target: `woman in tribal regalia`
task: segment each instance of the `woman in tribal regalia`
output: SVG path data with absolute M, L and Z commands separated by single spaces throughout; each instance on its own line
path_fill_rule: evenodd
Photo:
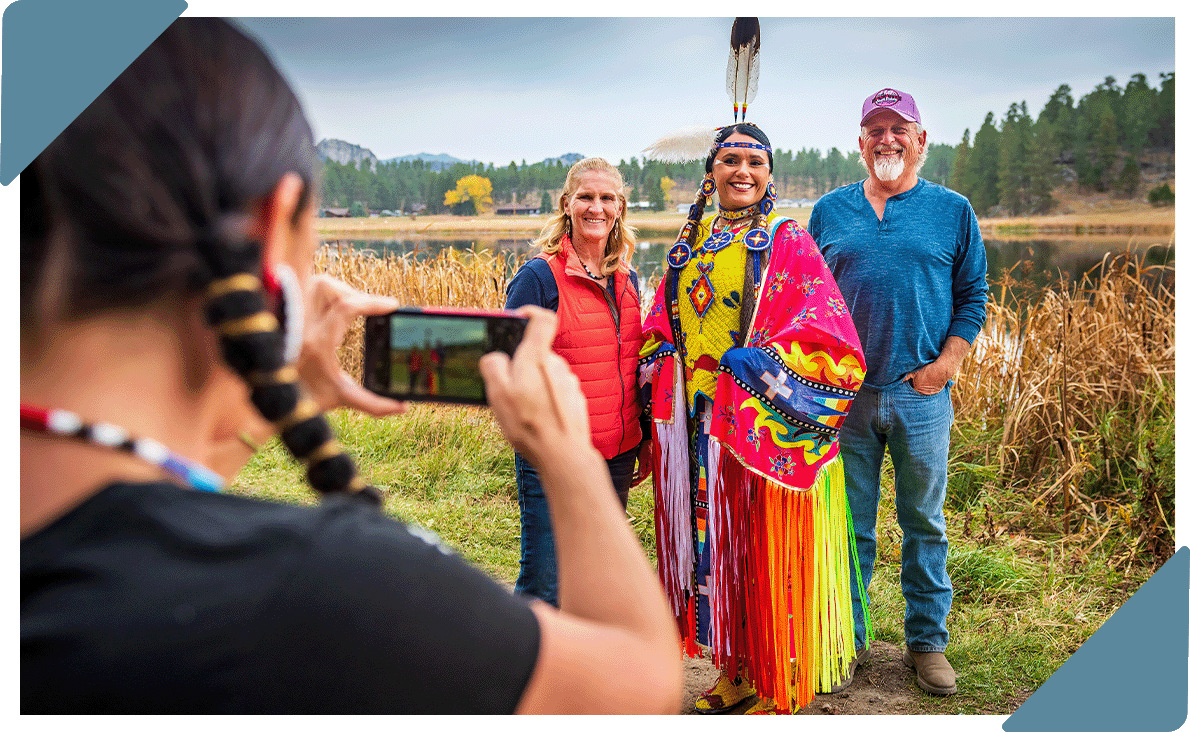
M 687 655 L 701 655 L 697 644 L 708 645 L 722 676 L 695 704 L 697 712 L 725 711 L 757 694 L 760 698 L 748 713 L 790 712 L 812 701 L 815 691 L 830 691 L 842 685 L 855 658 L 849 584 L 851 535 L 837 440 L 838 429 L 865 374 L 865 364 L 851 316 L 813 240 L 797 222 L 773 214 L 772 152 L 768 138 L 754 124 L 742 123 L 718 131 L 705 162 L 706 175 L 688 221 L 668 256 L 669 266 L 645 321 L 641 379 L 652 419 L 658 570 L 678 621 Z M 705 205 L 717 191 L 719 208 L 704 219 Z

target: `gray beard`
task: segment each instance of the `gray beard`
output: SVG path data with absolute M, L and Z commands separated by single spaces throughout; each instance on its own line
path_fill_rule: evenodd
M 895 160 L 890 160 L 878 158 L 874 161 L 872 173 L 883 182 L 891 182 L 896 180 L 901 176 L 904 171 L 904 159 L 903 156 Z

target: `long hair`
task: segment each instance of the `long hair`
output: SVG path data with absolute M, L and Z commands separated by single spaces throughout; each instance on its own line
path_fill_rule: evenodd
M 252 402 L 265 418 L 277 425 L 287 449 L 306 464 L 309 483 L 322 493 L 359 492 L 379 497 L 356 476 L 353 462 L 336 447 L 328 423 L 297 383 L 296 369 L 284 363 L 283 334 L 262 290 L 261 244 L 247 236 L 250 205 L 272 191 L 284 175 L 295 171 L 305 183 L 297 211 L 303 216 L 314 197 L 319 164 L 310 129 L 294 93 L 259 46 L 227 22 L 216 18 L 181 18 L 175 21 L 22 172 L 22 197 L 21 236 L 22 336 L 34 340 L 53 322 L 204 294 L 208 324 L 218 332 L 224 361 L 250 385 Z
M 752 138 L 770 148 L 768 155 L 770 175 L 774 174 L 770 139 L 753 123 L 739 123 L 722 128 L 715 137 L 714 146 L 705 160 L 704 169 L 707 174 L 711 173 L 718 145 L 737 132 Z M 695 202 L 691 207 L 687 222 L 677 241 L 683 242 L 693 250 L 699 235 L 706 204 L 710 201 L 710 196 L 705 196 L 700 187 Z M 744 283 L 741 299 L 741 307 L 742 319 L 740 333 L 741 340 L 746 337 L 755 308 L 755 288 L 758 284 L 754 275 L 753 268 L 746 266 L 744 270 Z M 749 223 L 748 228 L 762 228 L 767 226 L 767 217 L 758 213 Z M 762 264 L 767 261 L 768 251 L 749 255 L 762 257 Z M 666 276 L 674 276 L 671 272 Z
M 572 227 L 569 216 L 565 212 L 564 207 L 578 188 L 580 175 L 590 172 L 604 172 L 611 176 L 617 190 L 617 199 L 624 212 L 616 218 L 606 244 L 600 274 L 606 275 L 619 270 L 627 272 L 630 268 L 636 241 L 636 230 L 625 223 L 626 207 L 626 197 L 623 191 L 624 182 L 620 171 L 602 158 L 595 157 L 581 159 L 573 165 L 568 172 L 558 201 L 557 210 L 547 222 L 534 244 L 548 255 L 560 251 L 562 238 L 570 234 Z
M 748 136 L 769 147 L 768 158 L 771 176 L 773 172 L 773 158 L 769 138 L 756 125 L 749 123 L 740 123 L 724 127 L 717 134 L 714 142 L 715 146 L 705 160 L 704 169 L 707 174 L 711 173 L 715 157 L 718 151 L 717 146 L 733 134 L 738 133 Z M 680 237 L 678 241 L 683 241 L 692 248 L 697 240 L 700 226 L 705 210 L 705 206 L 711 200 L 700 189 L 697 194 L 688 218 L 688 225 L 684 230 L 684 236 Z M 751 227 L 763 226 L 765 218 L 757 215 L 751 223 Z

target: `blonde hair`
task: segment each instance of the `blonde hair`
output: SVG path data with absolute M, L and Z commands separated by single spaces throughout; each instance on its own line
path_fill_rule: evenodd
M 565 204 L 579 186 L 579 176 L 589 172 L 603 172 L 611 176 L 617 189 L 617 196 L 622 213 L 616 217 L 605 248 L 600 274 L 607 275 L 620 270 L 628 273 L 636 241 L 636 230 L 624 222 L 626 211 L 626 197 L 623 191 L 624 182 L 619 170 L 602 158 L 595 157 L 579 160 L 568 171 L 558 202 L 557 210 L 544 227 L 534 243 L 545 253 L 552 254 L 561 250 L 561 239 L 571 233 L 570 217 L 565 213 Z

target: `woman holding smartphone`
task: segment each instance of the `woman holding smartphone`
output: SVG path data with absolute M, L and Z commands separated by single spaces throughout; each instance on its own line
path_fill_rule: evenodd
M 224 20 L 186 17 L 173 22 L 21 175 L 21 711 L 27 713 L 352 713 L 675 712 L 681 674 L 675 631 L 646 559 L 612 497 L 603 460 L 591 445 L 583 397 L 564 361 L 551 351 L 556 317 L 531 307 L 524 341 L 514 357 L 491 353 L 480 362 L 493 411 L 510 442 L 537 465 L 553 506 L 565 602 L 562 611 L 516 597 L 421 530 L 407 528 L 378 511 L 380 492 L 366 483 L 331 434 L 322 410 L 345 405 L 376 414 L 399 414 L 405 406 L 366 391 L 342 372 L 334 352 L 354 318 L 394 310 L 392 299 L 365 295 L 334 279 L 312 276 L 319 163 L 298 99 L 259 47 Z M 247 432 L 258 441 L 275 434 L 306 467 L 309 483 L 327 499 L 317 508 L 273 504 L 218 492 L 252 454 L 237 437 Z M 610 582 L 624 582 L 626 598 L 601 591 Z
M 553 346 L 577 374 L 586 398 L 594 446 L 604 459 L 620 505 L 626 510 L 630 486 L 648 476 L 648 456 L 639 460 L 643 432 L 637 382 L 637 355 L 643 341 L 637 273 L 629 267 L 635 244 L 635 231 L 625 223 L 626 200 L 620 171 L 601 158 L 586 158 L 574 164 L 568 172 L 557 210 L 536 241 L 542 252 L 519 269 L 508 287 L 506 308 L 534 305 L 558 312 L 559 330 Z M 549 508 L 534 465 L 519 454 L 515 458 L 521 518 L 521 558 L 516 590 L 558 606 L 558 577 Z

